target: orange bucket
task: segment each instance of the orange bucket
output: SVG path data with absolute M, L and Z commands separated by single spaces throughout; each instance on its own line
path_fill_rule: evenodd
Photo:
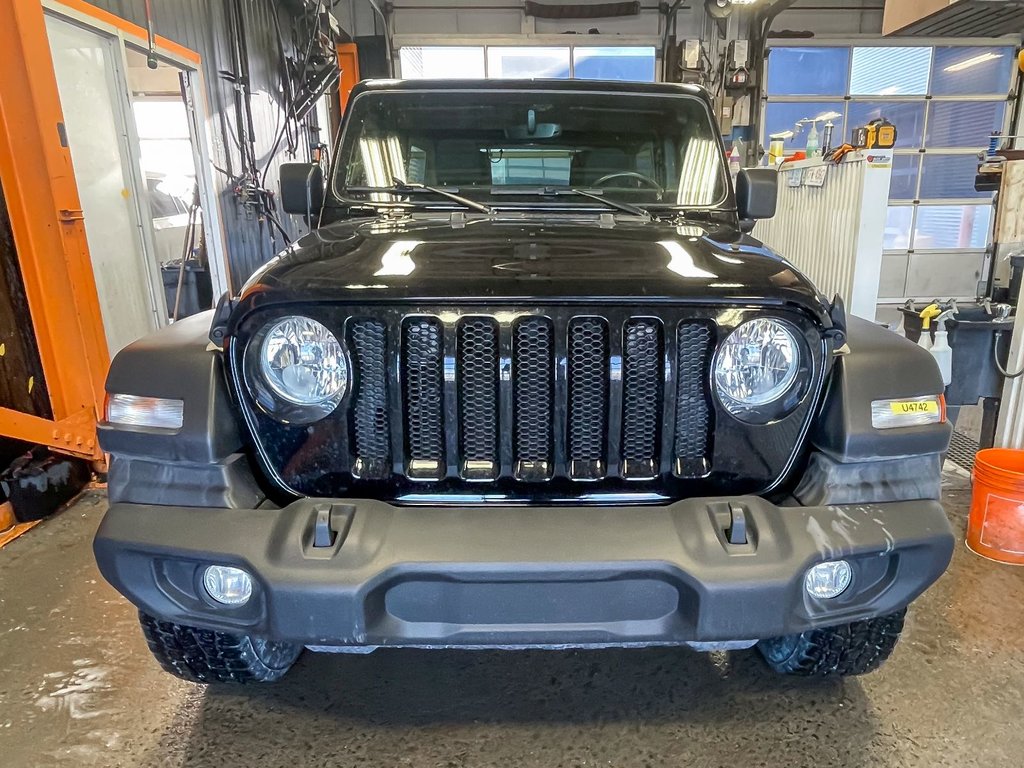
M 967 546 L 975 553 L 1002 563 L 1024 565 L 1024 450 L 1008 449 L 985 449 L 977 453 L 973 475 L 973 494 L 967 529 Z

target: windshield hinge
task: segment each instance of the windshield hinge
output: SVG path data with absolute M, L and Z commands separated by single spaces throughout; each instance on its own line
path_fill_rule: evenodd
M 466 227 L 466 213 L 463 211 L 453 211 L 450 216 L 450 224 L 453 229 L 461 229 Z

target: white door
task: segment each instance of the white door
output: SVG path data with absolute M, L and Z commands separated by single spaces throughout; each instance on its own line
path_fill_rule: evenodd
M 164 304 L 162 293 L 158 293 L 154 263 L 145 253 L 143 226 L 149 225 L 148 217 L 142 218 L 128 140 L 130 134 L 124 109 L 125 95 L 120 85 L 118 64 L 121 55 L 118 41 L 48 14 L 46 23 L 70 151 L 84 216 L 84 223 L 110 355 L 163 324 Z

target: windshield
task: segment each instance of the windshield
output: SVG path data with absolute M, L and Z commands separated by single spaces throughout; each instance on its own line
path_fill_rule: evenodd
M 335 192 L 342 198 L 376 203 L 402 200 L 392 192 L 397 181 L 436 187 L 488 204 L 536 202 L 544 197 L 557 198 L 557 206 L 593 206 L 598 203 L 588 197 L 559 194 L 575 188 L 639 206 L 707 207 L 722 203 L 727 195 L 724 161 L 709 113 L 703 102 L 692 96 L 615 93 L 486 90 L 365 93 L 355 100 L 343 139 L 335 179 Z M 407 202 L 417 205 L 451 205 L 438 195 L 417 195 Z

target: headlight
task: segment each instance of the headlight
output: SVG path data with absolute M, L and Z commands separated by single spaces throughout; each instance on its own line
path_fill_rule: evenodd
M 266 411 L 280 420 L 295 423 L 310 423 L 331 414 L 348 389 L 349 368 L 343 348 L 332 332 L 316 320 L 301 316 L 289 316 L 270 324 L 251 341 L 246 356 L 246 379 L 253 394 Z
M 716 390 L 723 405 L 734 415 L 741 416 L 774 404 L 793 389 L 801 368 L 801 348 L 794 330 L 784 322 L 766 318 L 760 318 L 743 323 L 730 334 L 717 352 L 714 374 Z

